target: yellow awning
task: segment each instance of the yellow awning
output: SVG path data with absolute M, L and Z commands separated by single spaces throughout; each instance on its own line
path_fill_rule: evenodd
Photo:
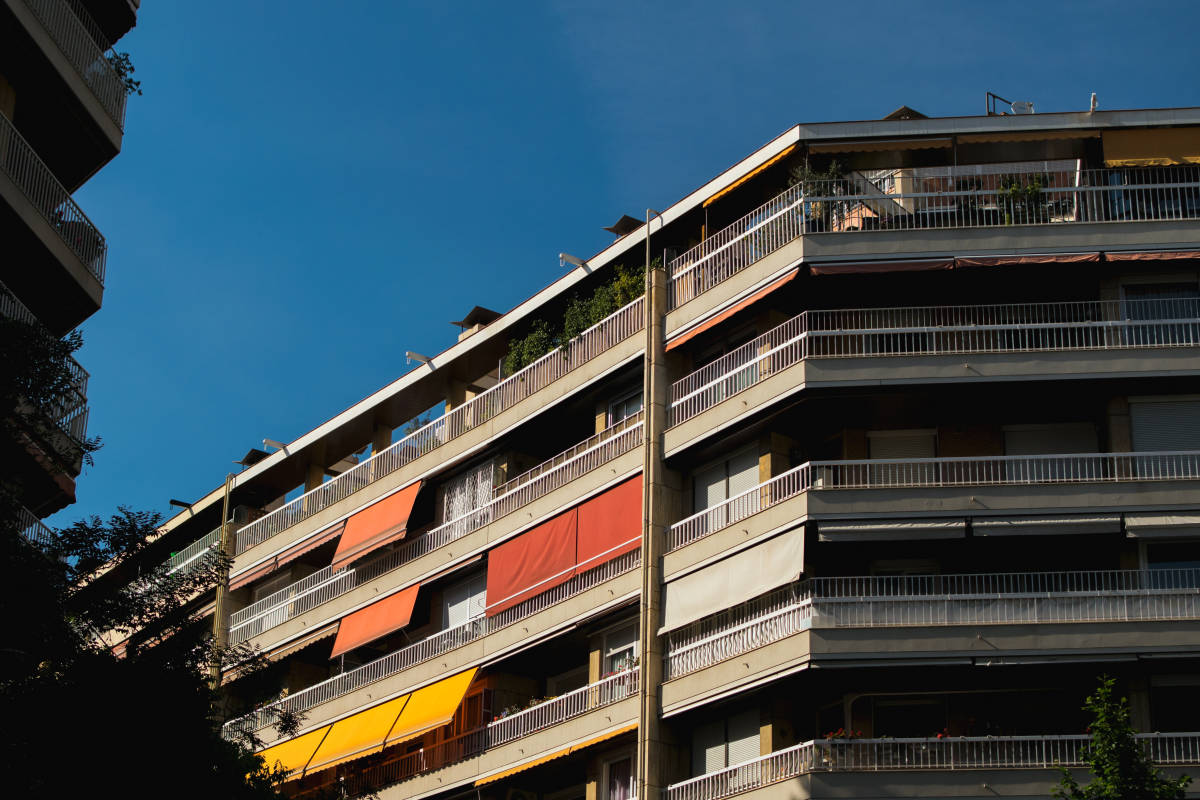
M 522 772 L 552 760 L 572 754 L 591 746 L 608 740 L 638 728 L 638 724 L 629 725 L 556 751 L 476 781 L 475 786 L 480 786 L 492 783 L 515 774 Z
M 453 718 L 477 672 L 476 667 L 417 690 L 411 696 L 388 734 L 384 743 L 390 745 L 410 739 L 449 723 Z
M 1100 132 L 1092 130 L 1059 130 L 1057 131 L 1002 132 L 974 134 L 964 134 L 957 137 L 958 143 L 1048 141 L 1053 140 L 1099 138 Z
M 298 773 L 302 773 L 332 727 L 327 725 L 276 745 L 267 748 L 260 752 L 269 769 L 278 763 L 292 775 L 299 777 Z
M 330 767 L 342 762 L 372 754 L 383 749 L 385 740 L 411 696 L 404 695 L 335 722 L 309 762 L 305 772 L 310 772 Z
M 939 148 L 949 148 L 953 146 L 953 139 L 946 137 L 939 138 L 874 140 L 861 140 L 844 142 L 814 143 L 809 146 L 809 152 L 816 153 L 865 152 L 900 151 L 909 150 Z
M 1200 128 L 1158 128 L 1105 131 L 1102 138 L 1106 166 L 1113 167 L 1161 166 L 1200 163 Z
M 702 207 L 707 207 L 721 197 L 727 194 L 786 157 L 795 150 L 796 146 L 793 144 L 786 148 L 778 154 L 740 178 L 711 196 L 703 202 Z

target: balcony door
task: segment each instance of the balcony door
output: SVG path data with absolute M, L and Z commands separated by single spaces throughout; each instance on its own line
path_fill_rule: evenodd
M 1200 397 L 1190 397 L 1130 399 L 1130 419 L 1133 450 L 1140 453 L 1159 452 L 1200 451 Z M 1184 477 L 1196 472 L 1200 458 L 1196 456 L 1163 456 L 1141 458 L 1136 465 L 1138 472 L 1148 477 Z
M 694 512 L 700 512 L 720 506 L 728 500 L 748 492 L 759 484 L 759 463 L 757 446 L 753 445 L 700 470 L 693 475 L 694 489 Z M 712 531 L 757 512 L 760 507 L 759 493 L 752 493 L 731 504 L 709 514 L 708 522 Z
M 464 624 L 470 620 L 483 615 L 486 604 L 486 573 L 482 572 L 448 587 L 443 594 L 443 630 L 452 629 Z
M 693 774 L 697 776 L 715 773 L 758 759 L 760 755 L 759 709 L 750 708 L 723 719 L 719 719 L 696 727 L 693 736 Z M 729 772 L 725 777 L 726 784 L 722 789 L 736 791 L 751 784 L 755 776 L 750 773 L 757 769 L 757 763 Z

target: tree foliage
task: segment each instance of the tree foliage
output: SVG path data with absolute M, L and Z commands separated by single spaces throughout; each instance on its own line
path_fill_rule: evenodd
M 127 95 L 142 95 L 140 80 L 135 80 L 132 76 L 135 71 L 129 52 L 119 52 L 114 50 L 109 52 L 106 57 L 109 63 L 120 80 Z
M 1091 737 L 1082 759 L 1094 778 L 1082 787 L 1073 777 L 1068 769 L 1064 768 L 1060 785 L 1053 790 L 1054 796 L 1066 800 L 1182 800 L 1191 779 L 1186 775 L 1176 779 L 1165 778 L 1153 765 L 1135 734 L 1131 723 L 1129 707 L 1125 698 L 1114 699 L 1113 692 L 1115 679 L 1103 675 L 1095 692 L 1087 698 L 1083 707 L 1094 717 L 1089 727 Z

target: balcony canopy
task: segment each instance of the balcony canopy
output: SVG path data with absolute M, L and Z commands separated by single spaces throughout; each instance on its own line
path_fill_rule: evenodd
M 415 584 L 354 612 L 341 620 L 330 658 L 335 658 L 402 628 L 409 624 L 420 587 L 419 583 Z
M 1179 165 L 1200 163 L 1200 128 L 1149 128 L 1105 131 L 1102 138 L 1106 166 L 1111 167 L 1134 167 Z
M 404 537 L 407 531 L 408 520 L 422 483 L 417 481 L 349 517 L 333 558 L 332 569 L 337 571 L 376 549 Z

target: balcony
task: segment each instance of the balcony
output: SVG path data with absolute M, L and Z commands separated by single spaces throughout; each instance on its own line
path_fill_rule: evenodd
M 795 514 L 850 513 L 860 514 L 928 512 L 929 502 L 936 499 L 942 512 L 969 513 L 985 508 L 996 514 L 1017 509 L 1095 510 L 1100 507 L 1122 508 L 1145 505 L 1195 503 L 1198 498 L 1181 494 L 1181 488 L 1171 484 L 1200 480 L 1200 451 L 1151 453 L 1124 453 L 875 460 L 816 461 L 804 463 L 762 484 L 672 525 L 667 534 L 668 554 L 754 516 L 807 494 L 806 507 Z M 956 490 L 970 487 L 971 495 Z M 903 495 L 885 490 L 904 489 Z
M 578 572 L 566 581 L 497 614 L 478 616 L 457 627 L 445 630 L 359 667 L 290 695 L 251 714 L 225 723 L 228 736 L 236 725 L 258 732 L 272 725 L 280 710 L 300 713 L 337 700 L 347 699 L 338 706 L 356 707 L 369 701 L 348 699 L 350 694 L 427 663 L 430 678 L 467 666 L 482 659 L 485 652 L 491 657 L 504 650 L 524 648 L 539 636 L 568 621 L 575 610 L 593 611 L 611 601 L 619 600 L 636 587 L 633 583 L 610 586 L 599 596 L 582 601 L 578 609 L 569 601 L 606 586 L 622 576 L 633 575 L 640 565 L 640 551 L 633 551 Z M 463 663 L 428 663 L 469 644 L 507 631 L 510 636 L 500 637 L 489 647 L 463 654 Z M 372 689 L 371 697 L 377 699 L 388 694 L 391 686 Z M 406 678 L 406 686 L 419 681 L 421 676 Z M 503 598 L 488 607 L 498 606 L 510 598 Z M 528 621 L 518 632 L 515 623 Z M 337 710 L 317 716 L 327 718 Z M 544 614 L 539 623 L 532 618 Z M 549 584 L 558 576 L 546 580 Z
M 18 511 L 18 528 L 25 539 L 38 548 L 44 549 L 53 544 L 54 534 L 39 518 L 26 508 L 21 506 Z
M 123 82 L 104 54 L 111 46 L 97 25 L 78 3 L 69 3 L 62 0 L 19 0 L 32 12 L 107 115 L 119 129 L 123 128 L 127 96 Z
M 29 305 L 38 319 L 57 335 L 64 334 L 99 308 L 104 278 L 107 247 L 105 239 L 74 201 L 69 193 L 5 116 L 0 114 L 0 218 L 6 234 L 5 267 L 0 268 L 0 278 Z
M 962 796 L 945 786 L 950 776 L 936 774 L 957 771 L 975 771 L 974 775 L 958 776 L 962 793 L 991 797 L 1000 794 L 1023 794 L 1046 795 L 1059 779 L 1058 767 L 1084 767 L 1083 756 L 1090 737 L 1078 735 L 967 737 L 916 739 L 848 739 L 808 741 L 719 771 L 668 786 L 666 800 L 717 800 L 798 778 L 833 773 L 872 773 L 876 791 L 884 778 L 877 773 L 916 771 L 925 773 L 908 779 L 894 775 L 886 777 L 889 784 L 906 784 L 898 791 L 906 796 L 933 793 Z M 1148 755 L 1160 768 L 1200 765 L 1200 733 L 1139 734 Z M 790 785 L 778 793 L 780 797 L 814 797 L 832 790 L 835 785 L 842 789 L 838 796 L 848 796 L 849 782 L 819 782 L 798 786 Z M 1037 786 L 1028 792 L 1011 791 L 1010 782 L 1032 780 Z M 1013 773 L 1017 770 L 1038 770 L 1049 774 L 1028 777 Z M 990 771 L 1007 771 L 992 779 Z
M 816 630 L 1010 625 L 1015 626 L 1085 623 L 1200 621 L 1200 569 L 1172 569 L 1026 573 L 1001 573 L 811 578 L 670 633 L 664 671 L 669 679 L 682 677 L 805 631 Z M 1001 635 L 988 635 L 992 654 L 1001 655 Z M 1068 649 L 1073 643 L 1057 628 L 1058 645 Z M 1147 649 L 1162 644 L 1147 637 L 1144 641 Z M 1093 626 L 1090 631 L 1093 643 L 1102 635 Z M 1172 628 L 1171 636 L 1180 636 L 1179 629 Z
M 231 642 L 236 643 L 248 640 L 354 591 L 427 555 L 486 527 L 495 525 L 519 510 L 639 448 L 643 439 L 642 412 L 634 415 L 497 487 L 490 503 L 423 533 L 393 550 L 378 557 L 338 571 L 326 567 L 234 613 L 231 619 Z M 485 537 L 488 544 L 495 544 L 505 532 Z M 512 519 L 511 532 L 516 532 L 523 520 Z
M 340 518 L 340 514 L 325 511 L 351 498 L 356 501 L 339 506 L 348 514 L 386 490 L 428 474 L 453 457 L 483 443 L 528 419 L 548 405 L 548 399 L 536 396 L 544 389 L 558 382 L 561 397 L 641 351 L 641 343 L 628 341 L 645 326 L 644 298 L 639 298 L 578 336 L 564 350 L 553 351 L 517 373 L 329 481 L 242 528 L 237 535 L 235 556 L 241 556 L 320 513 L 326 525 Z M 250 557 L 235 565 L 235 573 L 245 569 Z M 309 533 L 304 531 L 290 537 L 288 545 Z M 414 469 L 398 474 L 402 469 L 421 461 Z M 566 380 L 571 375 L 578 377 L 570 386 Z M 461 442 L 457 448 L 446 447 L 452 442 Z M 376 492 L 361 491 L 375 485 Z M 436 452 L 436 457 L 420 461 Z
M 599 719 L 603 710 L 619 721 L 636 721 L 637 706 L 630 706 L 627 714 L 611 714 L 612 706 L 638 695 L 639 672 L 635 669 L 607 677 L 597 682 L 499 719 L 430 748 L 425 748 L 347 776 L 343 785 L 346 797 L 355 797 L 377 793 L 402 782 L 457 766 L 452 774 L 443 774 L 438 782 L 440 789 L 476 779 L 484 773 L 515 766 L 547 746 L 560 748 L 582 734 L 600 731 L 607 721 Z M 542 742 L 529 740 L 537 734 L 589 716 L 597 718 L 592 725 L 580 730 L 556 731 Z M 504 747 L 514 743 L 521 743 L 520 747 Z
M 836 384 L 957 379 L 1041 378 L 1077 375 L 1178 372 L 1194 366 L 1195 349 L 1200 343 L 1200 300 L 1131 300 L 806 311 L 674 383 L 671 392 L 671 425 L 675 428 L 740 395 L 747 400 L 668 437 L 668 451 L 678 448 L 686 438 L 713 430 L 768 403 L 806 387 Z M 971 373 L 965 375 L 961 356 L 974 355 Z M 1044 354 L 1039 359 L 1008 354 Z M 1127 354 L 1115 359 L 1114 351 Z
M 1116 246 L 1165 247 L 1195 240 L 1194 227 L 1179 224 L 1200 218 L 1200 167 L 1035 171 L 950 176 L 940 180 L 922 179 L 924 191 L 904 192 L 883 189 L 866 176 L 796 185 L 670 262 L 669 307 L 676 310 L 724 284 L 734 284 L 733 296 L 798 261 L 853 255 L 872 257 L 1009 249 L 1087 249 Z M 1110 229 L 1112 223 L 1146 223 L 1136 234 Z M 694 318 L 722 302 L 716 298 L 699 302 Z M 668 332 L 687 321 L 668 318 Z M 739 277 L 758 264 L 755 277 Z

